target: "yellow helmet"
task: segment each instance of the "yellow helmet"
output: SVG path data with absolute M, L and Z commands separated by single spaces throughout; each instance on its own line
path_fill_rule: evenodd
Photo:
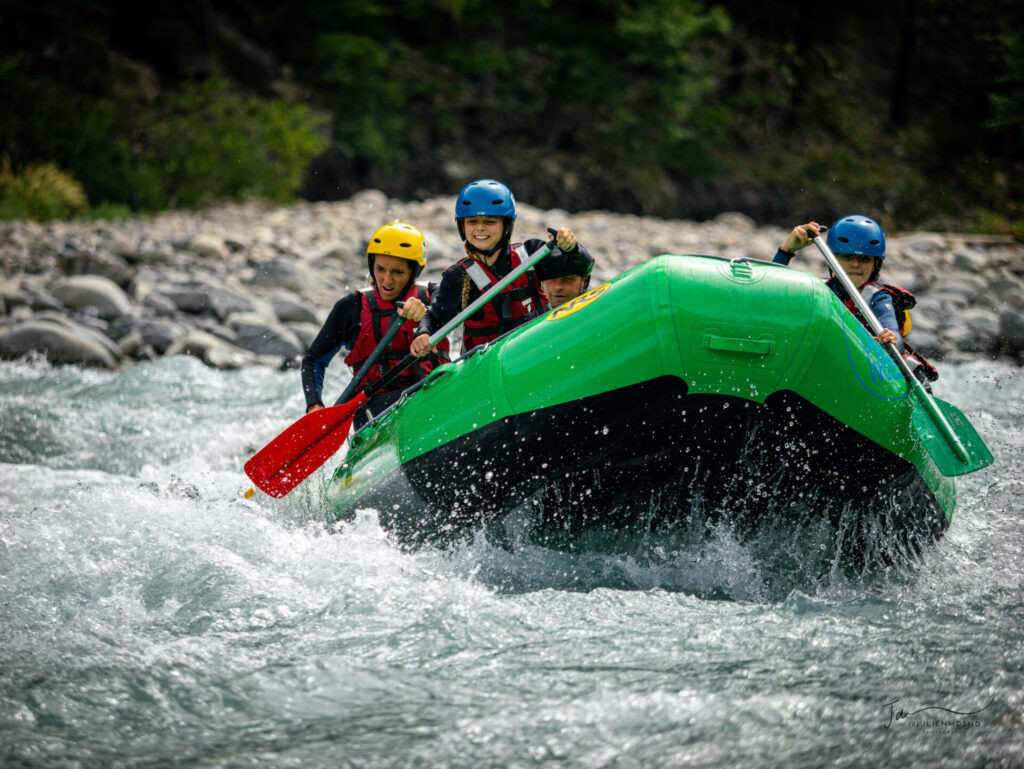
M 394 222 L 381 227 L 372 235 L 367 248 L 367 255 L 369 268 L 372 274 L 373 268 L 373 256 L 379 254 L 396 257 L 414 262 L 417 266 L 413 270 L 413 279 L 417 277 L 426 263 L 427 248 L 424 234 L 414 226 L 400 222 Z

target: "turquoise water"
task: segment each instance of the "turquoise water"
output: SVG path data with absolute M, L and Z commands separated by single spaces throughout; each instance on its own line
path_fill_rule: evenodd
M 866 577 L 781 575 L 724 534 L 698 551 L 660 544 L 638 552 L 573 554 L 530 547 L 511 553 L 480 539 L 451 551 L 402 552 L 391 545 L 369 512 L 350 524 L 326 527 L 317 478 L 282 501 L 244 500 L 243 462 L 303 409 L 297 373 L 265 370 L 216 372 L 183 357 L 115 374 L 21 362 L 0 364 L 0 482 L 6 498 L 0 516 L 0 766 L 11 767 L 608 767 L 1024 766 L 1024 378 L 1018 369 L 991 363 L 947 367 L 936 391 L 966 412 L 998 458 L 995 466 L 957 481 L 961 506 L 946 537 L 916 562 Z M 788 584 L 783 594 L 764 589 L 771 582 Z

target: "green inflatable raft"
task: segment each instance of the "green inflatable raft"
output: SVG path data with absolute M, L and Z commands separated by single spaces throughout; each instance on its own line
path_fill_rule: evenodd
M 814 520 L 844 531 L 848 551 L 860 553 L 879 532 L 901 551 L 937 539 L 948 526 L 957 504 L 953 476 L 981 468 L 993 459 L 961 412 L 912 386 L 890 356 L 820 280 L 804 272 L 757 260 L 665 255 L 649 261 L 449 365 L 445 365 L 351 438 L 348 452 L 328 483 L 327 500 L 340 519 L 371 507 L 385 529 L 403 545 L 443 544 L 495 525 L 515 510 L 528 516 L 535 535 L 546 541 L 571 541 L 587 531 L 654 531 L 725 517 L 740 537 L 768 524 Z

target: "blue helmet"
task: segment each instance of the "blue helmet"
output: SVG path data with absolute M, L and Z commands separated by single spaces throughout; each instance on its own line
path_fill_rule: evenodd
M 514 196 L 507 186 L 493 179 L 480 179 L 465 186 L 458 196 L 455 207 L 455 221 L 466 217 L 477 216 L 493 216 L 506 218 L 514 221 L 516 217 Z
M 840 218 L 829 228 L 826 239 L 826 244 L 836 254 L 862 255 L 884 259 L 885 255 L 885 239 L 883 231 L 879 224 L 870 218 L 862 215 L 849 215 Z

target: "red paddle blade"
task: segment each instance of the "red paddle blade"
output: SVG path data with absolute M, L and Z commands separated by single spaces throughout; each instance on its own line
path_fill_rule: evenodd
M 348 435 L 357 409 L 369 399 L 361 391 L 350 401 L 339 405 L 317 410 L 305 415 L 288 427 L 245 463 L 244 470 L 256 486 L 269 495 L 276 498 L 283 497 L 322 465 L 341 447 Z

